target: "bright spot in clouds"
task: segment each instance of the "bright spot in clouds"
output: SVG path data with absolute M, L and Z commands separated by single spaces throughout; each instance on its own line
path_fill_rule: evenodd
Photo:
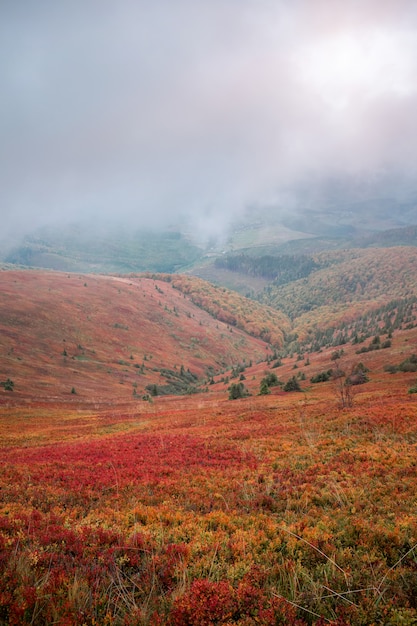
M 411 60 L 417 53 L 417 47 L 415 39 L 411 42 L 405 33 L 398 34 L 371 30 L 370 32 L 344 32 L 303 47 L 298 55 L 297 62 L 300 75 L 314 94 L 323 99 L 324 103 L 340 108 L 355 106 L 355 101 L 363 99 L 386 95 L 390 93 L 400 96 L 407 96 L 416 90 Z

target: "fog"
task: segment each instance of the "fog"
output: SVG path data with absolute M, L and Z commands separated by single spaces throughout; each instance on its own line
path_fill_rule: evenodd
M 44 224 L 61 224 L 87 218 L 101 224 L 109 218 L 136 228 L 181 226 L 208 237 L 222 233 L 253 207 L 269 206 L 278 214 L 295 211 L 311 185 L 316 191 L 333 179 L 369 181 L 381 193 L 393 193 L 393 180 L 413 184 L 417 177 L 417 3 L 413 0 L 186 0 L 73 0 L 69 2 L 3 0 L 0 5 L 0 72 L 2 83 L 0 103 L 0 209 L 3 237 L 27 232 Z

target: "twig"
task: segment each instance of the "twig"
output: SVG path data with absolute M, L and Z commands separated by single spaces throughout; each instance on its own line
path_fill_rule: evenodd
M 337 564 L 334 560 L 317 547 L 307 540 L 286 528 L 280 526 L 280 530 L 286 532 L 297 539 L 305 543 L 334 565 L 338 569 L 342 572 L 345 578 L 347 583 L 347 577 L 345 572 L 342 567 Z
M 376 590 L 379 595 L 378 597 L 380 598 L 382 594 L 381 591 L 381 587 L 383 583 L 390 573 L 393 570 L 412 552 L 417 548 L 417 543 L 416 543 L 399 559 L 397 561 L 394 565 L 390 567 L 380 581 L 378 586 Z
M 307 612 L 311 614 L 324 620 L 329 623 L 333 623 L 330 620 L 315 612 L 294 602 L 275 592 L 272 592 L 272 595 L 276 597 L 280 598 L 287 602 L 296 608 Z

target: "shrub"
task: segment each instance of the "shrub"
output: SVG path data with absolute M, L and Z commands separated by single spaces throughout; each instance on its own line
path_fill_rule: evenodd
M 7 392 L 8 391 L 14 391 L 14 382 L 9 378 L 8 377 L 6 381 L 1 383 L 1 384 Z
M 277 386 L 281 384 L 277 376 L 274 372 L 269 372 L 261 381 L 261 387 L 264 383 L 268 388 L 270 387 Z
M 358 385 L 363 384 L 369 381 L 367 374 L 369 370 L 362 362 L 360 362 L 352 368 L 351 374 L 346 378 L 346 384 L 351 385 Z
M 399 366 L 398 366 L 400 371 L 405 372 L 413 372 L 417 371 L 417 356 L 414 354 L 408 358 L 402 362 L 401 362 Z
M 175 599 L 170 617 L 168 622 L 169 626 L 207 626 L 240 624 L 245 625 L 263 624 L 265 626 L 275 626 L 279 624 L 299 624 L 304 623 L 297 620 L 296 609 L 283 599 L 276 597 L 268 597 L 264 590 L 248 582 L 242 580 L 236 588 L 226 581 L 211 582 L 205 579 L 193 581 L 189 590 L 179 597 Z
M 270 388 L 264 378 L 261 382 L 260 387 L 259 395 L 266 395 L 271 393 L 270 390 Z
M 319 373 L 311 377 L 310 381 L 313 383 L 325 382 L 329 380 L 330 380 L 331 377 L 333 372 L 332 368 L 327 370 Z
M 291 377 L 284 386 L 284 391 L 289 392 L 295 391 L 300 392 L 301 390 L 299 383 L 295 376 Z
M 404 372 L 413 372 L 417 371 L 417 354 L 413 354 L 396 366 L 394 365 L 385 365 L 384 370 L 391 373 L 395 373 L 399 371 Z
M 366 373 L 362 371 L 358 371 L 357 373 L 353 373 L 346 378 L 346 384 L 349 385 L 358 385 L 363 384 L 369 381 L 369 379 L 366 374 Z
M 240 383 L 232 383 L 228 390 L 229 390 L 229 399 L 233 400 L 236 399 L 247 397 L 249 394 L 248 390 L 242 382 L 238 382 Z

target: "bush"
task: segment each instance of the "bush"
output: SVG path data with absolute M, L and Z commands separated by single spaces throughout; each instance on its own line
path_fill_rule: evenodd
M 417 355 L 413 354 L 396 366 L 394 365 L 388 365 L 384 367 L 384 370 L 391 373 L 395 373 L 399 371 L 404 372 L 417 372 Z
M 206 579 L 200 579 L 193 582 L 189 590 L 174 600 L 172 611 L 168 622 L 169 626 L 208 626 L 232 624 L 240 624 L 249 626 L 255 624 L 262 624 L 266 626 L 275 626 L 279 624 L 298 624 L 296 609 L 285 600 L 278 597 L 268 597 L 264 590 L 244 580 L 235 588 L 227 581 L 210 581 Z
M 266 382 L 264 378 L 261 382 L 260 388 L 259 395 L 267 395 L 271 393 L 269 385 Z
M 417 393 L 417 384 L 415 385 L 408 390 L 409 395 L 410 394 L 414 394 Z
M 264 383 L 268 388 L 275 386 L 277 386 L 281 384 L 276 374 L 272 372 L 269 372 L 261 381 L 261 387 Z
M 417 371 L 417 363 L 414 362 L 409 359 L 406 360 L 399 364 L 399 370 L 403 372 L 413 372 Z
M 358 385 L 363 384 L 369 381 L 369 379 L 366 374 L 366 373 L 362 371 L 358 371 L 357 373 L 353 373 L 349 376 L 346 379 L 346 384 L 351 385 Z
M 333 372 L 332 368 L 327 370 L 319 373 L 311 377 L 310 381 L 313 383 L 325 382 L 329 380 L 330 380 L 331 377 Z
M 1 383 L 1 384 L 7 392 L 8 391 L 14 391 L 14 383 L 9 377 L 6 381 Z
M 228 390 L 229 390 L 229 399 L 232 400 L 247 397 L 249 394 L 248 390 L 242 382 L 238 382 L 240 383 L 232 383 Z
M 369 381 L 367 374 L 369 370 L 362 362 L 360 362 L 352 368 L 352 373 L 346 378 L 346 384 L 351 385 L 358 385 L 363 384 Z
M 284 391 L 289 392 L 295 391 L 300 392 L 301 390 L 299 383 L 295 376 L 291 377 L 284 386 Z
M 344 355 L 344 351 L 345 350 L 341 349 L 333 352 L 332 352 L 331 356 L 331 360 L 334 361 L 339 359 Z

